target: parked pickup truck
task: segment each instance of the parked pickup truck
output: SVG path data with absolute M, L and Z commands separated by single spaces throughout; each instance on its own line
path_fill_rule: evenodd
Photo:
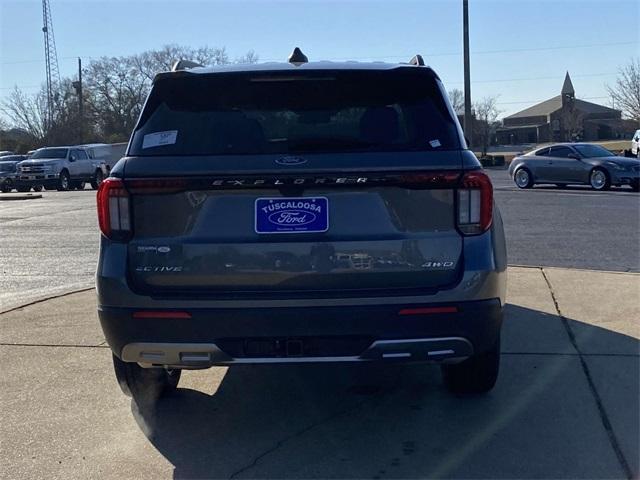
M 46 189 L 64 191 L 72 189 L 83 189 L 86 183 L 90 183 L 96 189 L 107 174 L 106 166 L 103 161 L 90 158 L 85 148 L 73 146 L 63 146 L 61 147 L 47 147 L 38 149 L 29 159 L 22 162 L 18 165 L 18 183 L 23 187 L 30 187 L 36 185 L 43 185 Z

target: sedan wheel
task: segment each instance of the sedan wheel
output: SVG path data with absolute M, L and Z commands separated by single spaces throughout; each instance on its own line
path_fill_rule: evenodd
M 610 187 L 610 183 L 609 178 L 606 172 L 600 168 L 596 168 L 591 172 L 590 177 L 590 183 L 591 187 L 595 190 L 606 190 Z
M 520 188 L 529 188 L 534 185 L 530 173 L 526 168 L 521 168 L 516 171 L 514 178 L 516 185 Z

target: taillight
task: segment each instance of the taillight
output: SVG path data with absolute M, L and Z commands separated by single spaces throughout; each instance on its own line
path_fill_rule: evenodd
M 475 235 L 480 234 L 486 231 L 490 228 L 492 222 L 493 208 L 493 190 L 491 182 L 488 176 L 483 171 L 472 171 L 466 173 L 463 177 L 457 194 L 458 212 L 458 216 L 457 221 L 460 232 L 466 235 Z
M 125 240 L 130 236 L 131 232 L 130 199 L 129 194 L 125 188 L 121 179 L 108 178 L 102 182 L 98 190 L 97 197 L 97 205 L 99 225 L 101 232 L 107 237 L 114 240 Z

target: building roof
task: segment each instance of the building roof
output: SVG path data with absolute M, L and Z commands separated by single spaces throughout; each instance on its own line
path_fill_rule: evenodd
M 505 117 L 506 119 L 541 116 L 546 116 L 562 108 L 562 95 L 559 95 L 552 98 L 509 116 Z M 619 112 L 620 111 L 608 107 L 579 99 L 575 99 L 574 104 L 577 110 L 587 114 Z
M 504 119 L 514 119 L 519 118 L 547 116 L 556 111 L 561 109 L 563 96 L 575 97 L 575 91 L 568 71 L 567 70 L 561 92 L 561 94 L 506 117 Z M 610 113 L 615 112 L 620 114 L 620 111 L 597 104 L 578 99 L 573 100 L 575 108 L 585 114 Z
M 567 70 L 561 93 L 563 95 L 568 95 L 575 96 L 575 91 L 570 78 L 569 72 Z
M 521 111 L 506 117 L 504 117 L 508 119 L 515 118 L 529 117 L 542 116 L 546 116 L 562 107 L 562 98 L 560 94 L 552 98 L 525 109 Z

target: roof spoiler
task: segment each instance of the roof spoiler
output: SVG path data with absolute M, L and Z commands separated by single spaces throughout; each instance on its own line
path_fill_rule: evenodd
M 176 71 L 185 70 L 198 67 L 203 67 L 203 65 L 197 63 L 192 61 L 182 59 L 177 61 L 172 65 L 171 71 L 175 72 Z
M 411 59 L 409 62 L 410 65 L 421 66 L 425 66 L 425 63 L 423 57 L 419 54 L 418 54 L 411 58 Z

